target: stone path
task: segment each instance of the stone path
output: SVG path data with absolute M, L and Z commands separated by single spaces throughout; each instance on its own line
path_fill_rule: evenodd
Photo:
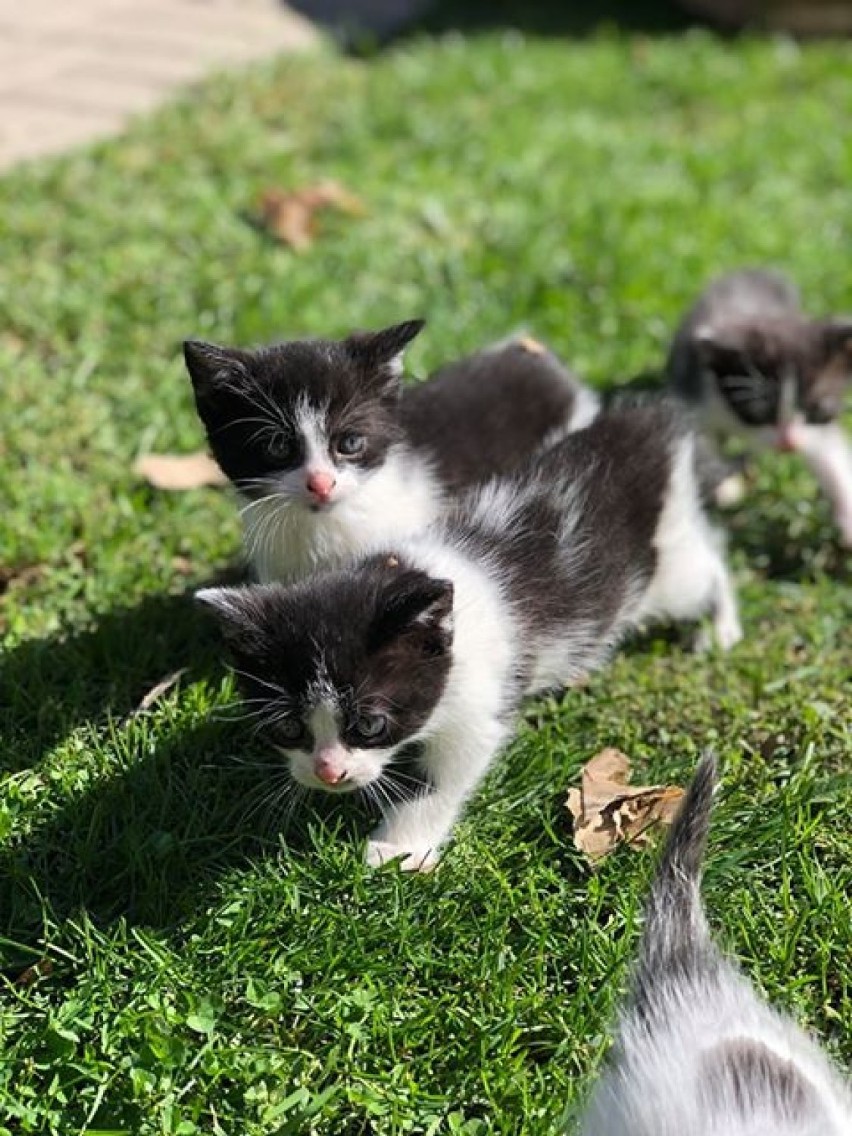
M 28 158 L 61 151 L 120 130 L 132 114 L 144 111 L 169 97 L 178 86 L 197 79 L 213 68 L 242 64 L 284 50 L 304 49 L 318 42 L 314 25 L 277 0 L 0 0 L 0 170 Z

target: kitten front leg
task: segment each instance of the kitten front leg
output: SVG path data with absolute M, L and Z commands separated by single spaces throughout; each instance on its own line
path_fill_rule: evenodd
M 400 867 L 405 871 L 430 871 L 439 861 L 442 847 L 449 837 L 465 802 L 482 779 L 505 739 L 506 729 L 501 723 L 494 722 L 474 736 L 470 730 L 454 731 L 454 737 L 440 735 L 427 743 L 422 762 L 434 786 L 422 795 L 389 809 L 369 840 L 365 857 L 368 864 L 376 867 L 402 856 Z
M 842 545 L 846 548 L 852 548 L 852 444 L 839 424 L 833 423 L 823 426 L 811 426 L 801 427 L 797 439 L 800 452 L 814 474 L 830 502 Z

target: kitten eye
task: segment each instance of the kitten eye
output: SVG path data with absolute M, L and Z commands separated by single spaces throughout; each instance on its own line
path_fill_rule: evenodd
M 297 717 L 280 719 L 275 725 L 275 729 L 279 736 L 288 740 L 295 740 L 301 737 L 304 731 L 303 723 Z
M 362 713 L 357 716 L 354 725 L 355 730 L 359 736 L 365 739 L 375 739 L 385 732 L 387 724 L 387 719 L 385 715 L 379 714 L 370 714 Z
M 269 455 L 278 460 L 283 460 L 293 456 L 294 446 L 294 440 L 291 435 L 283 431 L 277 431 L 269 437 L 266 447 Z
M 336 448 L 339 453 L 344 456 L 354 456 L 362 452 L 366 448 L 367 440 L 365 436 L 356 432 L 349 432 L 340 436 L 336 442 Z

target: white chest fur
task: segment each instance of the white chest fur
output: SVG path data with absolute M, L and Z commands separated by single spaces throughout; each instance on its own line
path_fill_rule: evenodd
M 338 567 L 379 544 L 392 544 L 423 529 L 437 517 L 442 504 L 441 492 L 436 478 L 422 459 L 400 447 L 392 452 L 378 469 L 365 472 L 346 497 L 327 509 L 312 511 L 302 500 L 282 501 L 273 497 L 267 501 L 250 503 L 243 513 L 245 546 L 257 579 L 261 582 L 292 582 L 318 569 Z

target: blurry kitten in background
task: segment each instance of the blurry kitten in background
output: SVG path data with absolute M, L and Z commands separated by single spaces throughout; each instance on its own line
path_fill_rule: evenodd
M 554 355 L 530 339 L 513 339 L 446 366 L 427 381 L 402 387 L 402 353 L 424 324 L 417 319 L 373 333 L 355 333 L 342 340 L 304 340 L 245 351 L 189 341 L 183 346 L 198 408 L 213 454 L 240 494 L 246 547 L 256 578 L 262 582 L 295 580 L 318 568 L 339 566 L 375 543 L 392 541 L 421 530 L 437 517 L 453 493 L 509 470 L 568 431 L 588 423 L 598 410 L 597 397 L 580 385 Z
M 463 808 L 512 732 L 523 696 L 571 683 L 604 663 L 628 631 L 653 618 L 694 619 L 709 611 L 720 646 L 731 647 L 741 636 L 736 604 L 719 542 L 701 509 L 694 466 L 694 437 L 678 408 L 662 402 L 602 412 L 587 428 L 571 434 L 511 475 L 468 493 L 441 522 L 416 535 L 387 545 L 337 571 L 318 573 L 295 585 L 204 590 L 197 597 L 219 618 L 243 692 L 272 744 L 286 756 L 294 780 L 310 788 L 343 793 L 361 790 L 379 804 L 384 818 L 368 845 L 367 860 L 374 865 L 401 856 L 403 869 L 416 870 L 434 865 Z M 422 788 L 410 793 L 411 780 L 394 764 L 415 749 Z
M 673 826 L 650 893 L 632 993 L 620 1021 L 606 1071 L 595 1088 L 581 1127 L 581 1136 L 850 1136 L 852 1132 L 852 1093 L 819 1048 L 793 1021 L 768 1007 L 737 968 L 722 955 L 710 938 L 699 890 L 716 773 L 715 760 L 707 756 L 701 761 Z
M 697 408 L 706 432 L 718 441 L 733 434 L 754 448 L 772 446 L 802 454 L 830 499 L 842 542 L 852 547 L 852 448 L 838 421 L 852 373 L 852 319 L 813 319 L 802 313 L 797 289 L 783 276 L 766 270 L 748 269 L 727 274 L 712 282 L 680 324 L 669 353 L 667 371 L 671 388 Z M 727 478 L 716 487 L 718 504 L 733 503 L 742 492 L 741 479 Z

